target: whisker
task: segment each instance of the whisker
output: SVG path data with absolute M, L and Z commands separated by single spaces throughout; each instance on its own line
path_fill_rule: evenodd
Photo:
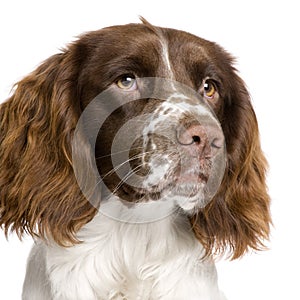
M 119 170 L 126 164 L 134 160 L 143 158 L 146 154 L 156 154 L 159 159 L 160 155 L 156 153 L 152 150 L 143 153 L 139 153 L 130 158 L 116 166 L 112 170 L 108 171 L 105 175 L 101 176 L 101 178 L 97 184 L 98 186 L 106 178 L 115 172 Z M 168 149 L 165 153 L 170 159 L 173 162 L 170 166 L 166 175 L 166 181 L 168 182 L 172 177 L 177 167 L 180 160 L 176 151 L 168 151 Z M 126 181 L 136 173 L 136 171 L 143 167 L 144 163 L 141 163 L 135 167 L 130 169 L 127 174 L 124 175 L 113 189 L 112 194 L 115 194 Z M 160 192 L 163 187 L 160 182 L 156 185 L 151 187 L 151 193 L 156 193 Z M 152 170 L 150 168 L 144 176 L 146 177 L 150 174 Z M 119 153 L 125 152 L 126 150 L 118 152 L 115 152 L 114 155 L 116 155 Z M 146 199 L 146 195 L 141 197 L 142 198 L 138 200 L 142 200 Z M 138 147 L 134 149 L 139 149 L 143 147 Z M 153 160 L 156 156 L 152 156 Z M 101 156 L 104 157 L 106 156 Z
M 139 169 L 142 165 L 140 165 L 131 170 L 130 171 L 126 176 L 122 179 L 121 180 L 116 187 L 115 187 L 113 192 L 111 193 L 115 194 L 117 191 L 122 185 L 127 180 L 133 175 L 134 175 L 135 171 Z
M 105 175 L 101 176 L 101 179 L 95 184 L 97 185 L 101 184 L 104 180 L 105 178 L 109 176 L 113 173 L 118 170 L 127 163 L 133 160 L 140 158 L 142 158 L 144 154 L 146 154 L 150 153 L 149 151 L 147 152 L 138 154 L 132 157 L 124 162 L 123 162 L 117 166 L 113 169 L 106 173 Z M 142 164 L 141 164 L 132 170 L 130 170 L 131 174 L 130 176 L 132 176 L 132 175 L 138 168 L 142 167 Z M 122 181 L 121 181 L 115 189 L 115 193 L 120 186 L 119 185 L 122 184 Z M 126 175 L 128 177 L 130 173 Z
M 131 150 L 143 149 L 143 146 L 139 147 L 138 147 L 127 149 L 120 151 L 116 152 L 101 156 L 96 157 L 95 159 L 97 160 L 102 158 L 109 157 L 120 154 L 126 152 L 127 152 Z
M 117 166 L 115 167 L 104 175 L 102 176 L 102 180 L 113 173 L 118 170 L 127 163 L 136 159 L 144 157 L 143 156 L 143 154 L 140 154 L 136 155 L 129 159 L 123 162 Z

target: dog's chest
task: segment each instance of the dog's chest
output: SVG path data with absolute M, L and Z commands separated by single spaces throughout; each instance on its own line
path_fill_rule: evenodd
M 214 274 L 214 267 L 210 264 L 200 263 L 202 252 L 202 246 L 195 240 L 187 222 L 179 217 L 180 224 L 176 223 L 172 217 L 152 224 L 123 224 L 101 216 L 96 218 L 81 230 L 78 237 L 85 242 L 74 247 L 68 248 L 53 247 L 48 249 L 47 258 L 47 267 L 52 286 L 57 299 L 144 299 L 165 299 L 169 293 L 173 293 L 184 280 L 200 282 L 210 273 Z M 70 288 L 65 290 L 66 279 Z

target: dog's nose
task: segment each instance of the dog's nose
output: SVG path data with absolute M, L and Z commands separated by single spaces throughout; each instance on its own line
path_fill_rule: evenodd
M 224 141 L 223 136 L 221 130 L 217 126 L 209 125 L 203 126 L 205 125 L 196 124 L 198 125 L 192 125 L 187 128 L 180 126 L 177 130 L 177 142 L 181 145 L 185 147 L 187 151 L 189 151 L 194 156 L 196 155 L 205 158 L 211 157 L 215 155 L 223 146 Z

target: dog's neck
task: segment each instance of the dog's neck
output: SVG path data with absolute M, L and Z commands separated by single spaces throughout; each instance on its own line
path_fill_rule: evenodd
M 175 251 L 187 254 L 196 251 L 196 257 L 203 255 L 203 247 L 195 237 L 187 215 L 183 214 L 181 210 L 171 212 L 167 215 L 163 216 L 162 211 L 159 207 L 153 204 L 143 207 L 128 207 L 119 205 L 116 198 L 115 202 L 111 201 L 110 205 L 100 210 L 96 216 L 78 232 L 78 238 L 88 244 L 90 243 L 106 246 L 110 243 L 112 251 L 123 252 L 129 252 L 142 258 L 149 260 L 156 252 L 159 249 L 158 257 L 161 259 L 164 255 L 168 256 Z M 143 217 L 148 216 L 148 221 L 142 222 L 142 218 L 137 218 L 141 212 L 144 213 Z M 160 218 L 150 220 L 150 216 L 154 217 L 155 211 Z M 125 254 L 119 253 L 121 257 Z M 110 212 L 110 216 L 105 213 Z
M 130 224 L 146 224 L 155 222 L 163 220 L 174 215 L 178 216 L 182 212 L 177 205 L 176 207 L 176 199 L 167 196 L 163 198 L 158 200 L 154 200 L 142 201 L 138 203 L 134 202 L 130 202 L 123 200 L 116 196 L 111 196 L 106 200 L 101 201 L 99 211 L 101 214 L 106 216 L 114 220 Z M 181 216 L 184 220 L 187 217 Z

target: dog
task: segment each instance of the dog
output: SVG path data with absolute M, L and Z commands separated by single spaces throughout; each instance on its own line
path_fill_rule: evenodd
M 153 26 L 142 18 L 142 23 L 108 27 L 97 31 L 85 33 L 59 53 L 49 58 L 16 85 L 12 96 L 0 106 L 0 223 L 5 232 L 15 231 L 20 237 L 24 234 L 32 235 L 35 242 L 28 261 L 22 300 L 90 300 L 94 299 L 159 300 L 222 300 L 226 297 L 219 291 L 214 257 L 222 255 L 235 260 L 251 249 L 262 250 L 270 232 L 270 203 L 265 180 L 267 163 L 260 146 L 258 126 L 247 88 L 234 67 L 234 58 L 217 44 L 179 30 Z

